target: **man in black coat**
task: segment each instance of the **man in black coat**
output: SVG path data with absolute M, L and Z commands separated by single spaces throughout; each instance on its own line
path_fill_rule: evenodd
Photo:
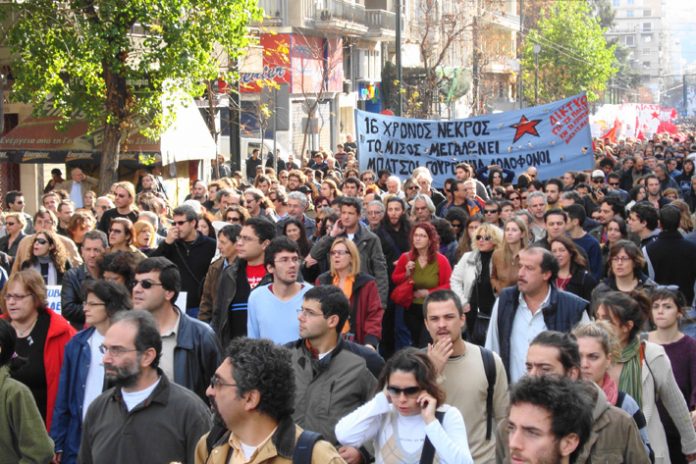
M 649 276 L 659 284 L 666 285 L 678 285 L 690 306 L 694 298 L 694 283 L 696 279 L 696 244 L 686 240 L 678 230 L 681 216 L 679 208 L 673 205 L 665 205 L 660 210 L 660 224 L 662 230 L 656 240 L 646 246 L 645 252 Z

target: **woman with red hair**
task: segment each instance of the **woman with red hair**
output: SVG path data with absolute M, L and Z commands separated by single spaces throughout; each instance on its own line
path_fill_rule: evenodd
M 405 309 L 405 322 L 411 334 L 412 346 L 425 347 L 428 341 L 428 334 L 424 327 L 424 320 L 422 306 L 424 300 L 430 292 L 442 289 L 449 289 L 452 270 L 447 257 L 438 252 L 439 246 L 439 236 L 435 228 L 429 223 L 420 223 L 412 227 L 410 238 L 411 249 L 401 255 L 396 264 L 392 277 L 393 282 L 397 286 L 407 281 L 411 282 L 413 287 L 413 301 L 410 307 Z

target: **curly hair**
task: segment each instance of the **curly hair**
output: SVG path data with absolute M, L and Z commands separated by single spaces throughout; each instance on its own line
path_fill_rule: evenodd
M 291 363 L 291 354 L 289 350 L 268 340 L 262 339 L 236 338 L 231 341 L 225 353 L 225 358 L 229 360 L 232 366 L 232 376 L 237 386 L 237 398 L 250 391 L 255 390 L 259 392 L 260 398 L 257 408 L 258 412 L 265 414 L 279 421 L 292 415 L 294 411 L 295 379 Z
M 107 317 L 110 319 L 120 311 L 133 309 L 130 293 L 126 287 L 118 283 L 102 280 L 89 280 L 84 283 L 82 287 L 82 293 L 85 301 L 91 293 L 104 303 L 104 305 Z
M 65 273 L 68 261 L 67 253 L 63 244 L 55 232 L 48 230 L 45 230 L 38 232 L 34 235 L 32 243 L 32 249 L 35 242 L 42 236 L 47 240 L 52 247 L 49 251 L 49 255 L 58 272 L 62 274 Z M 32 265 L 38 263 L 38 258 L 32 252 L 32 256 L 27 262 L 31 263 Z
M 434 262 L 440 245 L 440 238 L 434 226 L 429 223 L 418 223 L 413 226 L 410 232 L 409 242 L 411 246 L 410 255 L 410 260 L 414 261 L 418 258 L 418 254 L 413 245 L 413 238 L 416 230 L 421 229 L 428 235 L 429 243 L 427 255 L 429 264 L 430 263 Z
M 384 390 L 387 385 L 392 374 L 397 371 L 400 371 L 413 374 L 419 387 L 435 398 L 438 406 L 442 405 L 445 401 L 446 397 L 446 393 L 437 382 L 437 374 L 433 365 L 426 353 L 416 348 L 410 347 L 399 351 L 390 358 L 384 366 L 379 377 L 377 389 L 378 392 Z

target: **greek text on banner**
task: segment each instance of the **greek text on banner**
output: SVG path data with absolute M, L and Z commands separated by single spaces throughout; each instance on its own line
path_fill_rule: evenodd
M 540 106 L 458 120 L 424 120 L 396 117 L 356 110 L 355 114 L 359 151 L 360 169 L 377 171 L 385 169 L 403 178 L 409 177 L 415 168 L 425 165 L 433 175 L 435 187 L 441 187 L 446 179 L 454 176 L 456 165 L 461 162 L 469 163 L 477 170 L 494 164 L 519 174 L 533 166 L 537 168 L 540 179 L 559 177 L 566 171 L 581 171 L 593 168 L 592 142 L 589 124 L 589 106 L 584 93 L 569 98 Z

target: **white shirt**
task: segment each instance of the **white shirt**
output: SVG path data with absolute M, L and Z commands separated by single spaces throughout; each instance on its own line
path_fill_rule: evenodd
M 141 403 L 149 397 L 159 383 L 162 378 L 158 378 L 152 385 L 142 390 L 134 392 L 127 392 L 121 389 L 121 393 L 125 403 L 129 412 L 135 407 Z
M 85 393 L 83 403 L 83 420 L 86 415 L 89 406 L 94 399 L 102 393 L 104 382 L 104 368 L 102 360 L 102 355 L 99 349 L 104 340 L 104 336 L 96 330 L 88 339 L 88 343 L 90 350 L 90 364 L 88 370 L 85 387 Z
M 526 374 L 526 358 L 529 345 L 538 334 L 548 329 L 544 321 L 542 308 L 548 305 L 551 292 L 551 287 L 536 313 L 532 314 L 525 300 L 524 295 L 520 293 L 517 310 L 514 317 L 510 338 L 509 383 L 513 384 Z M 499 354 L 501 353 L 497 321 L 498 317 L 498 298 L 492 310 L 490 323 L 487 334 L 485 347 Z M 584 311 L 580 322 L 589 322 L 589 317 Z
M 70 195 L 71 200 L 74 204 L 76 208 L 81 208 L 85 205 L 83 203 L 82 188 L 82 184 L 78 182 L 73 181 L 71 190 Z

